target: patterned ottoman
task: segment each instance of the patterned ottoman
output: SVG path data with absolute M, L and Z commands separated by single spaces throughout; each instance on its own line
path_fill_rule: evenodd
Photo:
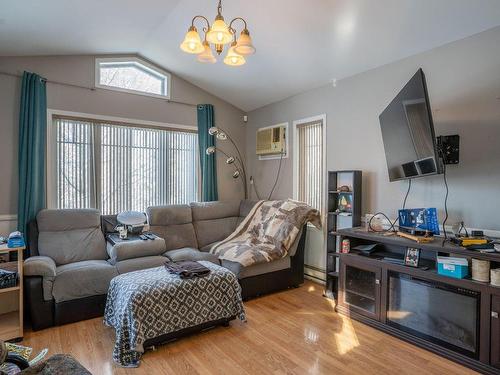
M 241 297 L 241 290 L 237 278 L 231 271 L 207 261 L 199 261 L 211 270 L 210 274 L 200 278 L 182 279 L 177 275 L 169 273 L 164 266 L 122 274 L 112 279 L 108 292 L 104 320 L 105 324 L 115 329 L 116 340 L 113 352 L 113 360 L 121 366 L 130 367 L 137 367 L 144 349 L 144 343 L 162 337 L 175 337 L 176 333 L 180 333 L 191 330 L 196 327 L 204 328 L 211 325 L 226 323 L 237 317 L 245 321 L 245 315 Z

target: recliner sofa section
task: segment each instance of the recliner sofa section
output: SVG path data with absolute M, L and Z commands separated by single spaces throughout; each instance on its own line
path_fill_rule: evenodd
M 168 260 L 207 260 L 219 264 L 217 256 L 209 253 L 211 247 L 231 234 L 251 210 L 255 202 L 245 200 L 234 202 L 213 202 L 149 207 L 147 211 L 150 230 L 166 241 L 125 256 L 111 256 L 105 240 L 105 233 L 113 230 L 112 216 L 101 216 L 98 210 L 91 209 L 61 210 L 47 209 L 39 212 L 35 221 L 30 224 L 29 243 L 29 255 L 24 264 L 26 308 L 34 330 L 101 316 L 104 310 L 107 292 L 111 279 L 119 274 L 163 265 Z M 230 262 L 223 261 L 222 265 L 228 268 L 238 276 L 242 289 L 242 295 L 245 299 L 303 284 L 303 271 L 305 236 L 305 229 L 297 240 L 288 256 L 273 262 L 246 267 Z

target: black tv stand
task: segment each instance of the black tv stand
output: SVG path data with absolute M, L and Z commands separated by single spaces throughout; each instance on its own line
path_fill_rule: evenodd
M 492 261 L 492 268 L 500 267 L 500 254 L 480 252 L 466 249 L 451 243 L 443 243 L 442 238 L 436 237 L 432 243 L 417 243 L 411 240 L 384 233 L 368 232 L 364 227 L 338 230 L 341 239 L 350 239 L 351 252 L 340 254 L 339 291 L 336 310 L 341 313 L 452 360 L 486 374 L 500 374 L 500 325 L 498 314 L 500 307 L 500 288 L 470 279 L 457 279 L 439 275 L 436 268 L 436 256 L 457 255 Z M 413 315 L 412 319 L 399 321 L 394 306 L 404 300 L 411 305 L 413 296 L 418 303 L 421 288 L 432 288 L 429 293 L 444 293 L 471 313 L 463 332 L 473 331 L 475 336 L 460 340 L 445 336 L 446 332 L 441 336 L 433 331 L 429 334 L 422 325 L 418 332 L 409 326 L 416 315 L 424 318 L 429 314 L 429 321 L 434 322 L 434 315 L 438 309 L 446 318 L 446 307 L 434 308 L 437 304 L 427 306 L 419 304 L 416 314 L 409 310 Z M 421 261 L 418 268 L 410 267 L 387 259 L 403 259 L 407 247 L 419 248 L 421 252 Z M 352 249 L 358 245 L 377 244 L 377 250 L 369 254 L 364 254 Z M 450 322 L 453 314 L 457 311 L 450 308 Z M 397 283 L 402 276 L 403 287 Z M 404 327 L 394 322 L 405 322 Z

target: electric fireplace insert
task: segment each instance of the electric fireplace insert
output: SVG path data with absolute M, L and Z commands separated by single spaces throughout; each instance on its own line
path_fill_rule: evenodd
M 474 291 L 436 282 L 413 277 L 407 274 L 390 271 L 389 275 L 387 317 L 387 324 L 403 331 L 470 357 L 477 359 L 479 354 L 479 322 L 480 292 Z

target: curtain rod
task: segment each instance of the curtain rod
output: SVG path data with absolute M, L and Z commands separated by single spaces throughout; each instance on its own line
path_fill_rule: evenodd
M 41 77 L 44 81 L 50 84 L 60 85 L 65 86 L 72 87 L 89 90 L 91 91 L 95 91 L 99 88 L 85 86 L 74 84 L 56 81 L 48 80 L 47 78 Z M 193 107 L 197 107 L 197 105 L 195 104 L 179 101 L 167 99 L 157 98 L 158 97 L 151 96 L 151 98 L 163 100 L 167 102 L 168 103 L 179 104 L 188 106 Z M 10 76 L 20 78 L 22 78 L 22 75 L 0 71 L 0 75 Z

